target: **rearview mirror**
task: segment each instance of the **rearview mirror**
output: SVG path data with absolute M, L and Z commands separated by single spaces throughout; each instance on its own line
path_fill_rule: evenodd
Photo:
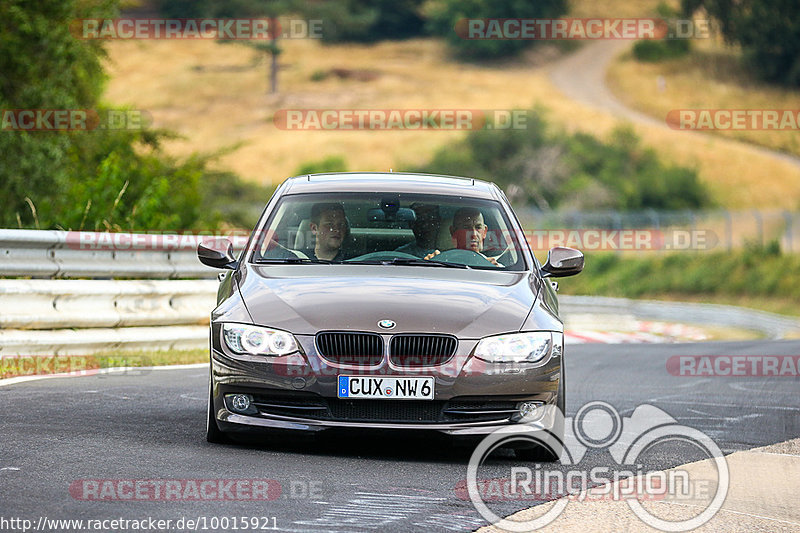
M 234 270 L 238 265 L 234 256 L 232 243 L 227 238 L 220 238 L 202 242 L 198 245 L 197 252 L 198 257 L 201 263 L 214 268 L 221 268 Z
M 584 264 L 584 256 L 582 252 L 576 249 L 565 247 L 554 247 L 549 250 L 546 263 L 541 267 L 542 277 L 562 277 L 574 275 L 579 273 L 583 270 Z

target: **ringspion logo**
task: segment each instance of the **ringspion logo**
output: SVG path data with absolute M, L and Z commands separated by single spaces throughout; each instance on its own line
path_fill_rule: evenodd
M 532 531 L 553 523 L 570 503 L 602 500 L 623 501 L 642 522 L 661 531 L 689 531 L 706 523 L 721 509 L 728 492 L 730 477 L 727 461 L 716 443 L 700 430 L 680 424 L 667 413 L 650 404 L 638 405 L 629 417 L 623 417 L 610 403 L 593 401 L 582 406 L 574 417 L 566 417 L 553 405 L 545 405 L 533 411 L 519 424 L 506 426 L 491 433 L 478 444 L 469 461 L 466 480 L 455 487 L 457 497 L 468 497 L 482 517 L 498 528 L 514 532 Z M 478 478 L 479 470 L 494 450 L 504 446 L 525 446 L 545 447 L 560 457 L 559 469 L 543 464 L 510 467 L 506 477 Z M 639 464 L 641 457 L 657 449 L 666 450 L 675 443 L 683 443 L 699 451 L 711 467 L 709 471 L 680 468 L 667 471 L 645 471 Z M 556 500 L 537 516 L 520 521 L 503 518 L 491 508 L 497 501 Z M 693 507 L 697 512 L 678 520 L 670 520 L 654 514 L 654 509 L 643 506 L 643 502 L 660 501 Z M 612 467 L 583 468 L 582 458 L 591 450 L 607 452 L 615 462 Z

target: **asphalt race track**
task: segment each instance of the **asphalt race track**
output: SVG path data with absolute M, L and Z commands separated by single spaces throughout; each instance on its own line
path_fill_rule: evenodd
M 0 517 L 67 519 L 141 518 L 264 517 L 280 531 L 470 531 L 486 524 L 469 501 L 456 495 L 456 485 L 465 479 L 469 447 L 454 448 L 449 441 L 424 435 L 413 437 L 364 433 L 344 433 L 306 441 L 276 435 L 266 442 L 228 445 L 209 445 L 204 438 L 207 374 L 202 368 L 41 380 L 0 387 Z M 617 345 L 591 344 L 567 347 L 567 415 L 574 415 L 587 401 L 606 401 L 627 417 L 641 404 L 655 405 L 682 423 L 708 434 L 726 454 L 800 437 L 800 397 L 797 377 L 676 377 L 666 371 L 668 357 L 678 355 L 798 355 L 800 341 L 755 341 L 688 344 Z M 84 501 L 69 492 L 71 483 L 83 480 L 270 479 L 280 484 L 280 495 L 274 501 Z M 663 469 L 695 460 L 696 449 L 679 446 L 646 456 L 646 469 Z M 510 454 L 493 457 L 481 475 L 507 476 L 509 466 L 520 463 Z M 615 465 L 607 450 L 589 451 L 586 464 Z M 497 508 L 507 514 L 530 505 L 508 502 Z

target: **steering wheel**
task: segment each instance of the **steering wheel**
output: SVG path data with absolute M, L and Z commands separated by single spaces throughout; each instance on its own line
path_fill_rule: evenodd
M 369 253 L 346 260 L 346 262 L 367 261 L 373 260 L 371 261 L 391 260 L 397 258 L 422 259 L 414 255 L 403 252 L 395 251 L 378 251 Z
M 458 249 L 451 249 L 442 252 L 431 259 L 435 261 L 436 260 L 463 264 L 471 266 L 475 266 L 484 267 L 488 265 L 495 267 L 498 267 L 481 254 L 472 250 Z

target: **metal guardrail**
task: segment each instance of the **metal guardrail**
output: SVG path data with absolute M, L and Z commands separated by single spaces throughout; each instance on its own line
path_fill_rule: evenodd
M 218 282 L 214 280 L 78 280 L 0 279 L 0 358 L 11 355 L 50 355 L 83 354 L 120 349 L 141 349 L 202 348 L 207 346 L 209 315 L 215 304 Z
M 200 348 L 207 346 L 209 318 L 218 285 L 214 280 L 174 280 L 181 277 L 213 277 L 216 271 L 200 264 L 196 257 L 196 244 L 210 236 L 99 233 L 21 230 L 0 230 L 0 276 L 42 278 L 163 278 L 123 280 L 97 279 L 0 279 L 0 356 L 51 354 L 81 354 L 115 349 Z M 797 320 L 779 315 L 729 306 L 632 300 L 616 298 L 586 297 L 561 295 L 562 315 L 585 314 L 699 324 L 728 326 L 759 331 L 769 338 L 779 338 L 800 331 Z M 236 247 L 242 247 L 247 236 L 238 234 L 233 240 Z
M 0 281 L 0 329 L 29 329 L 86 328 L 178 325 L 207 323 L 209 315 L 215 304 L 215 295 L 218 285 L 215 280 L 34 280 L 6 279 Z
M 197 259 L 196 250 L 199 243 L 214 236 L 208 235 L 146 234 L 6 229 L 0 229 L 0 277 L 19 276 L 41 278 L 134 278 L 161 279 L 192 278 L 213 278 L 217 271 L 202 264 Z M 238 234 L 232 237 L 235 249 L 242 249 L 246 240 L 245 235 Z
M 84 355 L 99 352 L 106 352 L 119 349 L 130 350 L 152 350 L 208 348 L 208 325 L 202 326 L 179 326 L 75 329 L 43 330 L 0 330 L 0 358 L 22 355 Z
M 0 279 L 0 356 L 82 354 L 119 349 L 140 349 L 201 348 L 207 345 L 209 315 L 214 306 L 218 283 L 213 279 L 218 271 L 200 263 L 196 254 L 197 244 L 214 235 L 144 234 L 0 229 L 0 277 L 21 277 L 34 279 Z M 247 235 L 232 235 L 235 248 L 242 249 Z M 176 278 L 213 278 L 209 279 L 176 280 Z M 133 278 L 118 281 L 110 278 Z

